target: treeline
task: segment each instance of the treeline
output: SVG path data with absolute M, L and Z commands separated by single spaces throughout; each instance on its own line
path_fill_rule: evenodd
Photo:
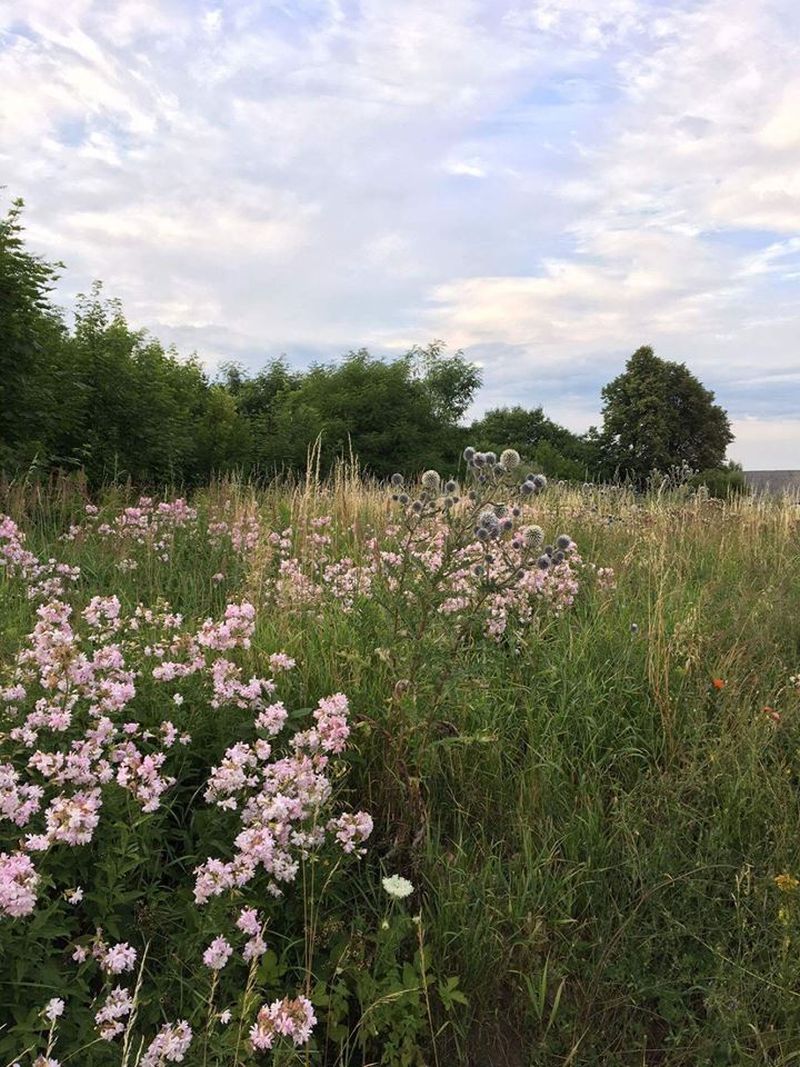
M 342 456 L 356 455 L 363 469 L 378 476 L 430 467 L 452 468 L 468 440 L 483 448 L 523 444 L 547 473 L 582 472 L 580 439 L 535 411 L 492 412 L 469 429 L 460 424 L 481 383 L 480 371 L 459 353 L 448 356 L 439 342 L 389 361 L 374 358 L 365 350 L 352 352 L 336 363 L 316 363 L 304 372 L 292 369 L 283 358 L 270 359 L 258 373 L 249 375 L 238 364 L 226 364 L 213 381 L 196 358 L 184 359 L 152 337 L 129 326 L 118 301 L 104 299 L 100 284 L 78 299 L 71 326 L 50 298 L 62 264 L 50 264 L 24 248 L 19 201 L 0 223 L 0 466 L 8 474 L 34 470 L 83 468 L 92 484 L 128 478 L 139 484 L 202 483 L 214 475 L 236 471 L 258 476 L 305 469 L 309 447 L 321 438 L 323 470 Z
M 411 473 L 430 467 L 453 472 L 467 442 L 483 450 L 513 447 L 547 476 L 581 480 L 620 475 L 641 482 L 655 465 L 659 470 L 679 462 L 701 467 L 719 466 L 730 436 L 726 415 L 685 367 L 658 359 L 649 348 L 637 350 L 624 373 L 605 389 L 604 429 L 579 436 L 547 418 L 541 408 L 497 408 L 470 426 L 461 424 L 481 384 L 480 370 L 459 352 L 449 356 L 440 341 L 385 362 L 360 349 L 333 363 L 318 363 L 303 371 L 292 369 L 284 358 L 272 358 L 254 375 L 229 362 L 213 380 L 195 357 L 185 359 L 143 331 L 130 328 L 119 302 L 105 299 L 99 284 L 77 300 L 70 326 L 51 296 L 63 264 L 47 262 L 25 249 L 21 219 L 22 202 L 17 200 L 0 224 L 0 469 L 6 476 L 82 468 L 92 485 L 128 479 L 140 485 L 203 484 L 215 475 L 237 472 L 256 479 L 305 470 L 310 447 L 320 440 L 322 473 L 341 457 L 356 456 L 363 470 L 381 478 L 397 470 Z

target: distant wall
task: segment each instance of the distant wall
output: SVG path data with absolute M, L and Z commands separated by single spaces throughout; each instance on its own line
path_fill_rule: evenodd
M 785 470 L 744 471 L 747 483 L 753 490 L 779 493 L 784 491 L 800 493 L 800 470 L 789 471 Z

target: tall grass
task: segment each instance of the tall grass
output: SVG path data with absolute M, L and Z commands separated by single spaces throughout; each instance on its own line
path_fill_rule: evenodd
M 346 903 L 356 925 L 372 921 L 381 908 L 370 888 L 384 871 L 400 872 L 418 887 L 426 950 L 440 975 L 457 975 L 468 1002 L 434 1021 L 416 1062 L 471 1065 L 793 1064 L 800 1061 L 800 893 L 782 892 L 773 879 L 784 871 L 800 876 L 800 694 L 787 681 L 800 667 L 800 508 L 790 498 L 739 498 L 724 503 L 669 492 L 642 499 L 629 493 L 555 487 L 536 501 L 531 518 L 552 533 L 568 530 L 587 559 L 616 570 L 616 591 L 583 590 L 573 608 L 501 643 L 469 640 L 454 652 L 432 638 L 421 659 L 412 648 L 385 649 L 392 632 L 384 615 L 369 603 L 347 615 L 332 604 L 299 616 L 272 610 L 265 592 L 269 558 L 257 548 L 228 579 L 227 596 L 236 590 L 261 607 L 253 662 L 281 647 L 299 660 L 291 697 L 342 691 L 350 697 L 358 753 L 349 787 L 353 802 L 373 812 L 377 832 Z M 56 536 L 80 517 L 87 493 L 79 483 L 63 483 L 44 493 L 27 486 L 5 486 L 0 507 L 23 524 L 33 550 L 80 565 L 96 593 L 116 593 L 130 604 L 165 597 L 188 617 L 202 618 L 220 604 L 213 553 L 178 543 L 169 561 L 121 574 L 111 553 L 95 544 L 61 544 Z M 331 515 L 338 554 L 358 554 L 370 530 L 382 530 L 392 514 L 385 488 L 365 481 L 352 463 L 324 482 L 317 477 L 256 491 L 244 484 L 217 483 L 194 497 L 201 510 L 229 499 L 239 511 L 256 510 L 270 529 L 307 531 L 309 517 Z M 0 580 L 1 649 L 6 655 L 31 625 L 31 607 Z M 113 489 L 98 502 L 109 509 L 123 504 L 126 492 Z M 398 674 L 397 663 L 413 667 L 413 675 Z

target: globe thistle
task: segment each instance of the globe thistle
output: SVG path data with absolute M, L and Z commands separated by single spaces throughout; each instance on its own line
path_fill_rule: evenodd
M 520 492 L 524 495 L 528 495 L 534 492 L 534 486 L 531 481 L 527 479 L 521 483 L 520 488 Z
M 499 518 L 503 518 L 507 513 L 508 509 L 506 505 L 501 503 L 494 506 L 494 512 Z
M 552 555 L 552 560 L 554 564 L 559 564 L 563 562 L 565 558 L 565 553 L 558 548 Z
M 476 454 L 476 450 L 471 446 L 467 446 L 463 452 L 463 457 L 466 462 L 469 463 L 473 460 Z
M 521 510 L 519 506 L 514 506 L 511 510 L 511 515 L 515 518 L 519 518 L 521 515 Z
M 543 551 L 548 557 L 552 557 L 554 549 L 552 545 L 546 545 L 543 550 Z
M 482 468 L 486 463 L 486 455 L 480 452 L 476 452 L 472 459 L 472 463 L 474 467 L 478 468 Z
M 566 550 L 569 548 L 572 543 L 572 540 L 570 536 L 565 534 L 562 534 L 557 536 L 556 542 L 557 549 Z
M 490 452 L 485 453 L 485 461 L 487 465 L 492 467 L 496 465 L 497 461 L 497 455 L 492 451 L 488 451 Z
M 409 503 L 410 497 L 405 493 L 401 493 L 397 498 L 400 504 L 405 505 Z
M 537 563 L 538 568 L 542 570 L 546 570 L 550 568 L 551 562 L 550 558 L 547 554 L 543 554 L 538 558 Z
M 489 531 L 484 527 L 480 526 L 475 529 L 475 534 L 478 540 L 484 541 L 488 540 L 490 536 Z
M 449 479 L 444 486 L 444 490 L 446 493 L 451 495 L 457 493 L 458 489 L 458 484 L 454 479 Z
M 500 464 L 507 470 L 512 470 L 519 466 L 520 462 L 520 455 L 515 449 L 509 448 L 503 451 L 500 456 Z
M 451 508 L 455 502 L 453 498 L 449 496 L 444 498 L 443 503 L 444 508 L 447 509 Z
M 431 469 L 424 472 L 421 477 L 421 483 L 424 488 L 431 491 L 438 491 L 440 484 L 440 475 L 434 470 Z
M 412 510 L 416 513 L 420 513 L 423 509 L 423 505 L 421 501 L 418 500 L 413 502 L 412 506 Z
M 483 576 L 484 572 L 484 567 L 480 564 L 476 564 L 473 569 L 473 573 L 478 577 Z
M 494 511 L 486 510 L 479 515 L 478 521 L 478 525 L 491 531 L 497 529 L 499 526 L 499 521 Z
M 404 484 L 404 476 L 400 473 L 393 473 L 390 480 L 392 485 L 398 487 Z
M 505 517 L 501 522 L 501 527 L 503 531 L 510 531 L 513 527 L 513 520 L 509 517 Z
M 541 527 L 536 524 L 526 528 L 524 532 L 525 545 L 529 548 L 538 549 L 543 543 L 543 539 L 544 535 Z
M 531 480 L 536 490 L 540 491 L 546 488 L 547 484 L 547 477 L 543 474 L 535 474 Z

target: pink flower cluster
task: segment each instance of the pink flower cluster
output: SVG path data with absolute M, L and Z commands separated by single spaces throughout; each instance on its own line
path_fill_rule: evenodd
M 174 1024 L 165 1024 L 146 1050 L 139 1062 L 138 1067 L 162 1067 L 165 1062 L 182 1062 L 191 1044 L 193 1034 L 188 1022 L 182 1020 Z
M 293 999 L 285 998 L 261 1007 L 249 1035 L 253 1048 L 258 1051 L 270 1050 L 279 1036 L 290 1037 L 295 1046 L 306 1044 L 317 1021 L 310 1001 L 304 995 Z
M 229 863 L 211 857 L 196 870 L 195 899 L 198 904 L 249 883 L 260 869 L 268 875 L 267 890 L 279 896 L 282 884 L 294 881 L 301 858 L 310 850 L 322 846 L 328 832 L 349 853 L 365 841 L 372 829 L 372 821 L 366 813 L 358 813 L 348 824 L 331 817 L 326 823 L 321 817 L 332 796 L 332 785 L 326 773 L 330 755 L 342 753 L 349 735 L 347 698 L 341 693 L 321 700 L 314 713 L 315 727 L 295 734 L 289 743 L 290 754 L 274 760 L 271 744 L 261 737 L 250 744 L 240 742 L 228 749 L 221 764 L 212 770 L 205 799 L 223 808 L 241 811 L 240 830 L 234 839 L 235 853 Z M 256 720 L 257 729 L 267 728 L 271 737 L 279 723 L 265 723 L 263 712 Z
M 52 559 L 43 562 L 25 547 L 25 535 L 8 515 L 0 515 L 0 575 L 4 572 L 10 577 L 21 579 L 25 586 L 28 598 L 32 600 L 43 600 L 63 596 L 67 587 L 67 583 L 76 583 L 80 577 L 80 568 L 70 566 Z

